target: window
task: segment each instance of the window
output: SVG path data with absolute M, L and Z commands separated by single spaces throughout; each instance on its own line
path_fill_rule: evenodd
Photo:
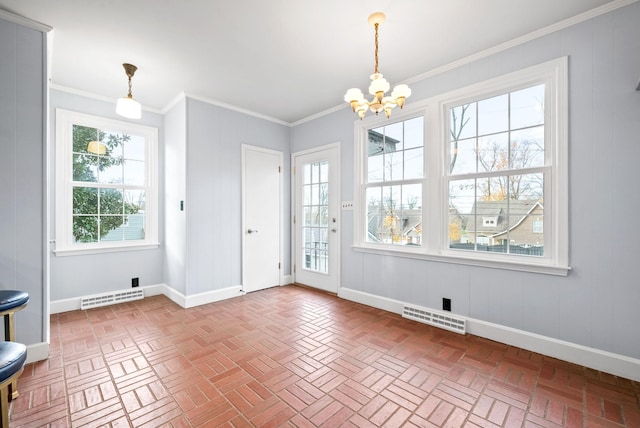
M 157 129 L 58 109 L 56 113 L 56 255 L 91 252 L 152 248 L 157 246 Z
M 539 234 L 543 233 L 543 224 L 542 220 L 538 219 L 534 219 L 533 222 L 532 228 L 533 228 L 532 232 L 535 233 Z
M 567 148 L 566 58 L 562 58 L 406 106 L 405 111 L 395 112 L 395 121 L 374 117 L 356 123 L 357 214 L 355 220 L 357 250 L 385 253 L 457 263 L 565 275 L 568 269 Z
M 424 175 L 424 167 L 423 154 L 424 148 L 423 127 L 423 116 L 367 130 L 367 181 L 365 185 L 366 193 L 367 229 L 366 238 L 367 242 L 382 243 L 394 245 L 421 245 L 422 205 L 422 179 Z
M 458 250 L 529 255 L 539 257 L 544 255 L 544 244 L 526 228 L 532 215 L 542 216 L 544 211 L 544 181 L 550 170 L 549 165 L 545 165 L 545 119 L 544 110 L 545 84 L 530 84 L 526 87 L 480 100 L 475 100 L 452 106 L 445 104 L 449 118 L 448 158 L 449 172 L 444 174 L 448 182 L 449 230 L 449 248 Z M 466 239 L 461 242 L 462 233 Z

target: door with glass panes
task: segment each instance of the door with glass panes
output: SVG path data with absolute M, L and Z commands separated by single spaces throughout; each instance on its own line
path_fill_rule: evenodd
M 292 154 L 294 169 L 294 202 L 295 240 L 294 273 L 296 282 L 326 291 L 337 293 L 339 278 L 339 244 L 340 240 L 339 201 L 339 186 L 338 145 L 334 144 L 313 150 Z

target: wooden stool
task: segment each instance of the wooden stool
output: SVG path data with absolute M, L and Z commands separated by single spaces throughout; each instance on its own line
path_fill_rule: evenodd
M 9 428 L 9 388 L 17 382 L 17 379 L 23 371 L 26 358 L 26 345 L 15 342 L 4 341 L 0 343 L 0 409 L 1 415 L 0 424 L 0 428 Z
M 0 290 L 0 315 L 4 316 L 4 323 L 5 341 L 15 342 L 15 325 L 14 316 L 15 312 L 24 309 L 29 301 L 29 294 L 23 291 L 15 290 Z M 8 397 L 10 401 L 18 397 L 17 384 L 18 383 L 14 382 L 9 386 L 9 393 Z

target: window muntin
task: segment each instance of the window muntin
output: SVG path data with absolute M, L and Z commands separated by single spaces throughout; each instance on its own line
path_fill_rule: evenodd
M 389 120 L 372 117 L 355 123 L 357 143 L 356 181 L 357 191 L 354 250 L 446 262 L 563 275 L 567 275 L 568 268 L 567 80 L 567 58 L 560 58 L 412 104 L 395 116 L 396 120 L 421 116 L 424 120 L 423 177 L 400 182 L 384 182 L 384 173 L 379 173 L 370 180 L 369 132 L 388 125 Z M 377 199 L 382 206 L 383 198 L 399 193 L 393 186 L 402 184 L 417 184 L 422 186 L 421 246 L 398 245 L 388 239 L 372 239 L 370 221 L 395 225 L 398 220 L 372 215 L 369 199 Z M 493 233 L 479 233 L 485 218 L 491 218 L 495 224 Z M 467 228 L 470 212 L 479 227 Z M 486 202 L 505 206 L 486 210 Z M 377 168 L 384 168 L 384 161 L 378 160 Z
M 56 254 L 93 251 L 138 248 L 157 245 L 157 154 L 157 130 L 146 126 L 116 121 L 57 109 L 56 176 Z
M 366 211 L 366 242 L 396 245 L 422 245 L 422 185 L 421 180 L 424 176 L 424 139 L 423 135 L 424 123 L 423 117 L 416 117 L 367 130 L 367 156 Z

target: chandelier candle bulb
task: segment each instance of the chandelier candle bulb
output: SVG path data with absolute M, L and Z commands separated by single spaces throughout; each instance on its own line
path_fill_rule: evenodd
M 351 105 L 353 111 L 362 119 L 368 109 L 377 114 L 384 111 L 387 118 L 390 118 L 392 109 L 396 106 L 403 107 L 407 98 L 411 95 L 411 91 L 406 84 L 397 85 L 393 90 L 390 97 L 385 95 L 390 88 L 390 84 L 388 82 L 378 70 L 378 33 L 379 27 L 386 19 L 384 13 L 380 12 L 376 12 L 369 16 L 368 21 L 375 29 L 375 62 L 374 73 L 370 76 L 371 82 L 369 88 L 369 92 L 373 97 L 372 102 L 365 99 L 361 90 L 357 88 L 352 88 L 347 91 L 343 99 Z

